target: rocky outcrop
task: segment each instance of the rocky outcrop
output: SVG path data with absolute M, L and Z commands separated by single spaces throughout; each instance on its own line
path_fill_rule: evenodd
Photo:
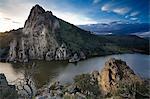
M 69 58 L 69 55 L 67 47 L 65 44 L 62 44 L 56 51 L 55 60 L 65 60 Z
M 133 72 L 133 71 L 124 61 L 113 58 L 110 58 L 105 64 L 103 69 L 100 71 L 94 71 L 91 73 L 76 75 L 74 78 L 74 82 L 73 82 L 69 84 L 62 84 L 59 82 L 55 82 L 50 84 L 49 87 L 43 88 L 38 90 L 37 97 L 36 95 L 37 99 L 38 99 L 46 97 L 51 98 L 59 98 L 64 99 L 62 98 L 77 99 L 88 99 L 86 98 L 95 99 L 104 99 L 108 98 L 112 99 L 124 99 L 126 98 L 131 99 L 135 99 L 140 96 L 141 98 L 139 99 L 149 99 L 149 96 L 146 91 L 149 87 L 148 88 L 149 85 L 143 82 L 145 81 Z M 138 85 L 135 84 L 138 82 Z M 143 97 L 147 97 L 148 98 L 143 98 Z M 123 88 L 122 90 L 122 86 L 124 86 Z M 133 83 L 134 85 L 134 86 L 132 85 Z M 145 88 L 148 87 L 147 89 Z M 121 87 L 121 91 L 120 89 Z M 142 92 L 141 90 L 142 88 Z M 123 94 L 122 92 L 123 90 Z
M 17 56 L 16 50 L 17 42 L 15 38 L 11 43 L 10 41 L 10 43 L 9 56 L 9 58 L 8 56 L 9 61 L 15 61 Z
M 36 99 L 67 99 L 65 98 L 74 99 L 86 99 L 86 96 L 80 92 L 80 90 L 73 84 L 59 84 L 61 83 L 57 81 L 52 83 L 51 83 L 48 88 L 46 87 L 47 88 L 42 88 L 38 90 L 36 95 Z
M 46 54 L 46 58 L 45 56 L 46 61 L 50 61 L 54 59 L 55 54 L 55 50 L 53 49 L 49 50 Z
M 28 61 L 33 59 L 44 60 L 44 59 L 48 61 L 55 60 L 68 60 L 71 54 L 70 55 L 69 49 L 66 45 L 66 44 L 62 42 L 60 43 L 58 39 L 60 39 L 61 38 L 57 36 L 58 32 L 60 26 L 59 19 L 54 16 L 51 11 L 46 11 L 41 7 L 39 5 L 35 5 L 31 10 L 30 14 L 28 18 L 25 23 L 24 27 L 22 30 L 21 35 L 19 38 L 17 37 L 13 39 L 10 43 L 10 47 L 8 59 L 10 61 L 28 62 Z
M 119 86 L 119 84 L 120 82 L 125 83 L 129 83 L 129 84 L 131 83 L 138 82 L 142 83 L 142 79 L 134 73 L 134 71 L 128 66 L 127 66 L 126 62 L 122 61 L 123 60 L 118 60 L 114 58 L 109 59 L 107 62 L 106 62 L 104 67 L 100 73 L 99 80 L 99 84 L 102 89 L 103 89 L 105 95 L 106 94 L 111 93 L 116 91 Z
M 32 8 L 29 16 L 25 23 L 25 25 L 22 31 L 22 37 L 18 39 L 19 38 L 14 39 L 12 43 L 10 43 L 10 48 L 9 61 L 13 61 L 16 60 L 21 62 L 25 62 L 29 60 L 30 59 L 40 59 L 40 60 L 45 58 L 46 54 L 49 53 L 48 50 L 55 49 L 58 47 L 59 47 L 57 42 L 55 38 L 56 38 L 54 32 L 55 34 L 55 30 L 58 29 L 59 25 L 59 23 L 57 19 L 53 16 L 51 12 L 47 11 L 46 11 L 41 7 L 38 5 L 37 5 Z
M 9 85 L 4 74 L 0 74 L 0 99 L 13 99 L 11 98 L 16 99 L 17 99 L 17 93 L 15 85 Z
M 86 59 L 86 58 L 85 54 L 81 51 L 82 52 L 78 53 L 73 54 L 73 55 L 69 60 L 69 62 L 79 62 L 77 61 L 82 60 Z

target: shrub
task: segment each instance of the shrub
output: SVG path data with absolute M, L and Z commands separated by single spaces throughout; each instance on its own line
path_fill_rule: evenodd
M 75 76 L 74 81 L 76 86 L 83 91 L 83 93 L 87 95 L 88 96 L 89 95 L 93 95 L 97 96 L 100 95 L 100 92 L 97 79 L 91 78 L 93 77 L 89 74 L 83 74 Z

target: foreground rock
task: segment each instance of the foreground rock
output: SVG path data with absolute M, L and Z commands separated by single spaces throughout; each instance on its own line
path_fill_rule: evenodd
M 134 72 L 124 61 L 113 58 L 111 58 L 106 62 L 104 67 L 100 72 L 98 71 L 93 71 L 92 73 L 88 74 L 83 74 L 75 76 L 74 81 L 72 84 L 61 84 L 58 82 L 56 82 L 50 85 L 50 87 L 46 88 L 47 92 L 41 91 L 38 92 L 43 95 L 37 95 L 37 97 L 52 97 L 57 99 L 61 98 L 76 99 L 85 99 L 89 98 L 94 99 L 105 99 L 107 98 L 122 99 L 126 98 L 131 99 L 137 99 L 135 98 L 139 97 L 139 99 L 149 99 L 149 89 L 150 87 L 148 81 L 147 83 L 137 75 Z
M 122 82 L 125 84 L 126 83 L 135 83 L 137 82 L 142 83 L 142 79 L 134 73 L 134 71 L 128 66 L 127 66 L 126 62 L 125 62 L 121 60 L 117 60 L 114 58 L 109 59 L 107 62 L 106 62 L 104 67 L 100 73 L 100 76 L 99 83 L 101 87 L 105 93 L 106 94 L 111 93 L 115 91 L 116 91 L 119 86 L 119 83 Z
M 15 85 L 9 85 L 4 74 L 0 74 L 0 99 L 17 99 L 18 96 L 17 93 Z

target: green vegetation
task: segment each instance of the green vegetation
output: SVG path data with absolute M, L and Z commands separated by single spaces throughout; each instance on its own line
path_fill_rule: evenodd
M 10 89 L 4 88 L 6 89 L 0 90 L 0 99 L 19 99 L 17 98 L 18 96 L 18 95 L 16 91 Z
M 150 85 L 149 84 L 144 82 L 145 83 L 134 82 L 136 83 L 127 83 L 129 84 L 125 83 L 120 83 L 117 91 L 115 94 L 115 96 L 119 96 L 123 98 L 128 97 L 132 97 L 138 99 L 146 99 L 144 98 L 148 99 L 149 98 L 150 90 Z
M 148 40 L 138 37 L 134 35 L 126 35 L 122 36 L 116 35 L 94 35 L 87 31 L 85 31 L 75 26 L 64 21 L 59 19 L 60 21 L 60 29 L 57 31 L 58 35 L 57 37 L 60 42 L 60 44 L 63 42 L 65 42 L 70 49 L 71 50 L 74 52 L 83 51 L 88 56 L 104 55 L 113 54 L 124 53 L 129 52 L 127 53 L 137 52 L 144 53 L 148 54 L 149 52 Z
M 91 78 L 93 77 L 89 74 L 83 74 L 75 76 L 74 81 L 75 85 L 80 89 L 81 89 L 81 90 L 83 93 L 84 94 L 87 96 L 96 97 L 100 96 L 100 92 L 97 79 Z

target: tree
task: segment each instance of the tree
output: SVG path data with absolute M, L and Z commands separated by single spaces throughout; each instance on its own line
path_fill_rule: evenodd
M 144 98 L 148 99 L 150 96 L 149 95 L 150 89 L 149 88 L 149 84 L 144 83 L 146 82 L 141 83 L 137 82 L 125 83 L 120 82 L 119 85 L 118 89 L 116 93 L 116 94 L 120 96 L 125 97 L 131 98 L 132 96 L 132 99 L 142 99 L 140 98 L 144 99 L 142 98 L 146 99 Z
M 23 78 L 19 78 L 16 80 L 15 81 L 17 89 L 19 93 L 17 93 L 21 95 L 20 96 L 30 99 L 32 99 L 35 95 L 36 88 L 34 83 L 33 80 L 33 75 L 37 73 L 38 73 L 37 67 L 36 66 L 34 62 L 32 65 L 25 65 L 24 63 L 23 68 L 22 75 L 23 73 Z

